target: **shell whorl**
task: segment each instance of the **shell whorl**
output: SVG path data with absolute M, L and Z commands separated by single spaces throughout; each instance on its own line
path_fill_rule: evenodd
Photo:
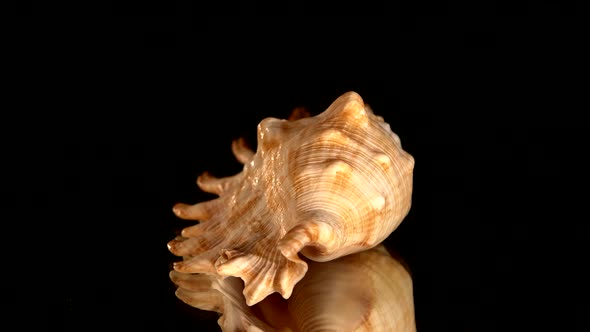
M 241 139 L 232 143 L 232 150 L 237 159 L 244 164 L 243 171 L 233 176 L 217 179 L 206 173 L 198 177 L 197 184 L 202 190 L 219 195 L 217 199 L 192 205 L 176 204 L 173 210 L 182 219 L 199 220 L 199 224 L 185 228 L 179 237 L 169 243 L 169 249 L 176 255 L 185 257 L 183 261 L 175 263 L 174 270 L 184 273 L 204 273 L 221 276 L 233 276 L 241 278 L 245 285 L 243 290 L 248 306 L 257 303 L 273 292 L 278 292 L 285 298 L 289 298 L 295 285 L 306 273 L 308 264 L 299 257 L 299 253 L 314 261 L 323 262 L 374 247 L 386 238 L 399 225 L 410 209 L 414 158 L 402 149 L 399 139 L 381 117 L 376 116 L 356 92 L 349 92 L 339 97 L 322 113 L 316 116 L 286 120 L 267 118 L 260 122 L 257 129 L 258 143 L 256 152 L 249 150 Z

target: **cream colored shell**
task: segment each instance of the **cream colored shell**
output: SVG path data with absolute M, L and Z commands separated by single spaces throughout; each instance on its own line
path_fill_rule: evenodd
M 414 309 L 412 280 L 409 274 L 400 263 L 389 255 L 382 244 L 372 249 L 323 263 L 308 261 L 309 267 L 307 274 L 294 288 L 292 296 L 286 300 L 274 294 L 252 307 L 247 306 L 243 294 L 243 284 L 240 279 L 231 277 L 224 279 L 210 275 L 200 274 L 186 274 L 172 271 L 170 277 L 179 287 L 176 292 L 177 296 L 186 303 L 199 309 L 219 312 L 221 316 L 218 323 L 224 332 L 247 331 L 291 331 L 296 332 L 323 331 L 410 332 L 416 330 Z
M 185 259 L 174 264 L 174 270 L 183 273 L 202 273 L 225 277 L 230 276 L 241 278 L 245 285 L 243 291 L 248 306 L 254 305 L 273 293 L 278 291 L 285 299 L 290 297 L 294 287 L 308 271 L 308 262 L 300 257 L 299 253 L 312 261 L 324 262 L 372 248 L 380 243 L 399 225 L 410 209 L 414 158 L 402 149 L 399 138 L 382 119 L 374 114 L 357 93 L 349 92 L 337 98 L 321 115 L 294 120 L 264 119 L 258 126 L 257 152 L 249 150 L 240 139 L 231 145 L 237 159 L 244 164 L 243 171 L 228 178 L 215 178 L 205 172 L 196 182 L 202 190 L 219 195 L 217 199 L 192 205 L 178 204 L 172 209 L 178 217 L 191 220 L 200 220 L 199 224 L 183 229 L 181 236 L 168 243 L 170 251 Z

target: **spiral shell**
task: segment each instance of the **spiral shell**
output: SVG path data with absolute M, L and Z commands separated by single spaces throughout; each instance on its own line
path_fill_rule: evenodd
M 172 271 L 170 277 L 178 286 L 176 294 L 184 302 L 202 310 L 216 311 L 221 314 L 218 324 L 225 332 L 244 331 L 329 331 L 411 332 L 416 330 L 413 297 L 412 279 L 399 261 L 391 257 L 382 244 L 372 249 L 323 263 L 309 261 L 309 269 L 306 276 L 294 287 L 293 294 L 288 300 L 272 295 L 252 307 L 247 306 L 242 292 L 244 284 L 236 278 L 221 279 L 212 275 L 198 274 L 191 275 Z
M 234 156 L 244 165 L 242 172 L 226 178 L 216 178 L 206 173 L 198 177 L 197 184 L 202 190 L 220 196 L 213 200 L 192 205 L 177 203 L 172 210 L 181 219 L 199 220 L 199 224 L 182 229 L 181 235 L 168 243 L 169 251 L 185 259 L 174 264 L 174 270 L 183 273 L 202 273 L 225 277 L 230 276 L 241 278 L 245 284 L 243 292 L 248 306 L 256 304 L 272 293 L 279 292 L 285 300 L 290 297 L 296 284 L 301 280 L 308 270 L 308 263 L 300 257 L 299 252 L 311 261 L 324 262 L 372 248 L 380 243 L 399 225 L 410 209 L 414 158 L 403 150 L 399 139 L 381 117 L 376 116 L 356 92 L 348 92 L 339 97 L 323 112 L 316 116 L 290 120 L 267 118 L 260 122 L 257 129 L 258 142 L 256 152 L 249 150 L 241 139 L 232 143 Z

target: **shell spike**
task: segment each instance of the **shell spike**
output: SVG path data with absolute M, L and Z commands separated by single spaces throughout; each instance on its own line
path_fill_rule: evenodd
M 197 237 L 203 235 L 206 231 L 206 227 L 202 224 L 195 224 L 197 225 L 190 226 L 183 229 L 182 228 L 181 235 L 183 237 Z
M 176 262 L 173 265 L 174 270 L 184 273 L 208 273 L 212 274 L 215 273 L 214 258 L 209 251 L 199 255 L 182 261 Z
M 213 200 L 209 201 L 203 202 L 192 205 L 181 203 L 175 204 L 172 210 L 176 216 L 182 219 L 189 220 L 206 220 L 210 218 L 213 212 L 216 208 L 217 200 Z
M 204 237 L 190 237 L 186 238 L 182 237 L 179 237 L 169 242 L 168 243 L 168 248 L 174 255 L 181 256 L 186 256 L 190 255 L 193 256 L 198 255 L 210 249 L 211 245 Z
M 232 152 L 236 158 L 240 163 L 245 164 L 249 162 L 254 156 L 254 151 L 253 151 L 247 146 L 245 141 L 244 138 L 240 137 L 239 139 L 233 140 L 231 146 Z
M 203 172 L 197 179 L 197 184 L 199 188 L 205 192 L 220 195 L 224 192 L 224 183 L 226 183 L 226 179 L 222 179 L 215 177 L 208 172 Z

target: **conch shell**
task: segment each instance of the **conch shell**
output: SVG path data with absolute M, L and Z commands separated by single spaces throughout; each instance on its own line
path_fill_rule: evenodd
M 247 306 L 242 292 L 243 284 L 240 279 L 231 277 L 223 279 L 211 275 L 201 274 L 187 274 L 171 271 L 170 277 L 178 286 L 176 293 L 181 300 L 194 307 L 204 310 L 215 311 L 221 314 L 218 323 L 222 330 L 227 332 L 242 331 L 333 331 L 408 332 L 416 330 L 413 297 L 412 279 L 406 269 L 388 253 L 383 244 L 372 249 L 323 263 L 308 261 L 309 268 L 305 277 L 294 287 L 292 295 L 287 301 L 274 294 L 252 307 Z
M 220 195 L 216 199 L 191 205 L 179 203 L 173 207 L 174 214 L 183 219 L 200 220 L 199 224 L 182 229 L 181 235 L 168 243 L 169 251 L 185 259 L 174 264 L 174 270 L 183 273 L 203 273 L 224 277 L 231 276 L 241 278 L 244 283 L 243 293 L 248 306 L 256 304 L 272 293 L 279 292 L 285 300 L 290 297 L 294 287 L 308 271 L 308 262 L 300 257 L 300 253 L 311 261 L 324 262 L 375 247 L 397 228 L 410 209 L 414 158 L 402 149 L 399 138 L 380 117 L 376 116 L 356 92 L 348 92 L 339 97 L 320 115 L 289 121 L 269 117 L 261 121 L 257 129 L 258 142 L 256 152 L 247 148 L 243 140 L 233 141 L 232 150 L 238 161 L 244 164 L 242 172 L 226 178 L 216 178 L 204 172 L 196 181 L 203 191 Z

